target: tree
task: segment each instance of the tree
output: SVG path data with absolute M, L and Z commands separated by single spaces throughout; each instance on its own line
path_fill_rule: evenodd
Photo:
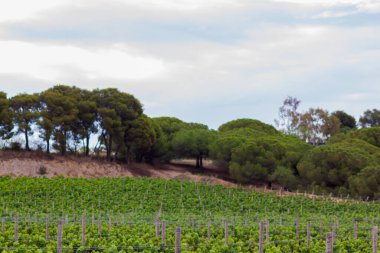
M 108 160 L 110 160 L 113 149 L 116 155 L 124 144 L 125 146 L 124 139 L 129 123 L 139 117 L 143 112 L 141 104 L 135 97 L 127 93 L 123 93 L 116 89 L 109 88 L 107 89 L 95 90 L 94 93 L 98 109 L 99 122 L 101 127 L 100 142 L 105 145 Z
M 352 116 L 341 110 L 339 110 L 334 112 L 330 115 L 334 116 L 339 119 L 340 125 L 340 129 L 344 131 L 349 130 L 356 129 L 357 126 L 356 119 Z
M 351 193 L 351 194 L 360 196 L 365 197 L 379 197 L 380 195 L 380 165 L 375 165 L 377 166 L 369 166 L 360 171 L 358 174 L 349 178 L 349 186 Z
M 371 127 L 380 126 L 380 110 L 374 109 L 372 110 L 366 110 L 363 115 L 363 116 L 360 117 L 359 121 L 362 127 L 364 128 Z
M 231 130 L 218 133 L 213 141 L 209 146 L 210 152 L 210 156 L 217 164 L 220 168 L 228 170 L 229 164 L 232 158 L 232 151 L 237 147 L 246 142 L 252 138 L 260 136 L 264 134 L 265 136 L 265 133 L 248 128 L 236 128 Z
M 245 119 L 239 119 L 230 121 L 220 126 L 218 129 L 221 132 L 223 132 L 235 129 L 243 128 L 247 128 L 262 132 L 264 132 L 270 134 L 278 134 L 279 132 L 272 126 L 264 123 L 258 120 L 253 119 L 249 119 L 243 118 Z
M 152 120 L 145 115 L 142 115 L 138 118 L 128 123 L 127 129 L 124 136 L 125 140 L 126 149 L 127 153 L 126 156 L 129 160 L 133 159 L 141 163 L 145 158 L 149 159 L 149 155 L 153 147 L 157 140 L 157 136 L 153 124 Z
M 301 113 L 297 111 L 301 102 L 301 101 L 295 97 L 288 96 L 284 101 L 282 106 L 279 109 L 279 119 L 275 119 L 275 123 L 277 127 L 283 131 L 284 133 L 298 136 L 299 132 L 299 126 L 301 117 Z
M 36 122 L 40 130 L 40 134 L 39 137 L 43 139 L 46 143 L 46 151 L 49 155 L 50 151 L 50 141 L 54 131 L 53 118 L 52 112 L 47 110 L 47 106 L 44 102 L 44 100 L 43 96 L 40 96 L 39 100 L 38 109 L 38 118 Z
M 12 115 L 9 109 L 10 107 L 10 102 L 7 98 L 7 97 L 6 93 L 2 92 L 0 92 L 0 138 L 7 139 L 11 138 L 13 134 L 12 132 L 14 125 L 13 127 Z
M 349 138 L 356 138 L 367 142 L 371 144 L 380 148 L 380 126 L 378 127 L 364 128 L 351 132 L 348 134 Z
M 172 141 L 172 147 L 174 151 L 177 158 L 195 158 L 196 162 L 196 168 L 203 169 L 203 158 L 209 156 L 209 145 L 212 141 L 214 139 L 215 133 L 206 129 L 201 129 L 198 128 L 194 129 L 184 129 L 179 131 L 174 134 Z
M 328 138 L 334 135 L 339 132 L 340 126 L 340 122 L 338 118 L 334 116 L 329 114 L 328 111 L 324 110 L 320 108 L 311 108 L 306 112 L 301 115 L 300 120 L 298 128 L 299 133 L 298 135 L 301 139 L 310 143 L 314 145 L 318 145 L 325 142 Z
M 169 140 L 171 140 L 174 134 L 179 131 L 183 129 L 188 128 L 188 124 L 181 120 L 177 118 L 173 117 L 157 117 L 151 119 L 162 129 L 163 133 L 167 136 Z
M 297 166 L 298 171 L 300 176 L 305 179 L 308 183 L 312 183 L 333 189 L 339 187 L 344 187 L 348 189 L 348 178 L 357 174 L 364 168 L 371 165 L 377 165 L 380 161 L 380 149 L 372 145 L 361 140 L 348 140 L 338 143 L 321 146 L 315 148 L 306 153 Z
M 238 146 L 237 148 L 233 149 L 231 162 L 230 163 L 230 172 L 233 177 L 243 182 L 249 182 L 257 180 L 268 182 L 270 176 L 281 163 L 281 160 L 285 157 L 286 149 L 279 139 L 274 136 L 267 135 L 258 138 L 252 139 Z
M 85 155 L 88 156 L 90 151 L 89 146 L 90 138 L 92 134 L 97 132 L 96 122 L 98 115 L 98 111 L 97 106 L 94 95 L 92 92 L 85 90 L 80 90 L 80 99 L 77 104 L 78 113 L 77 118 L 74 124 L 73 128 L 74 136 L 78 136 L 79 139 L 85 140 L 84 146 L 85 150 Z
M 37 114 L 38 102 L 38 94 L 20 94 L 10 99 L 10 107 L 13 115 L 13 119 L 14 123 L 18 128 L 17 133 L 23 133 L 25 137 L 25 149 L 29 151 L 30 150 L 29 143 L 29 135 L 32 135 L 33 133 L 31 129 L 31 125 L 36 121 L 38 113 Z
M 55 145 L 62 155 L 66 155 L 68 137 L 70 132 L 72 132 L 78 114 L 77 103 L 80 99 L 80 89 L 73 87 L 62 85 L 57 85 L 41 93 L 40 102 L 41 114 L 43 118 L 39 124 L 43 129 L 46 141 L 52 134 L 56 143 Z M 51 134 L 49 128 L 53 126 Z

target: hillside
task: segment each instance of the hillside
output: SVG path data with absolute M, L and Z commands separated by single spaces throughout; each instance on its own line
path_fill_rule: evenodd
M 45 176 L 49 178 L 60 176 L 74 178 L 80 177 L 91 178 L 97 178 L 106 177 L 110 178 L 127 177 L 149 177 L 165 179 L 180 179 L 198 182 L 204 182 L 212 184 L 218 184 L 226 186 L 234 186 L 234 183 L 212 176 L 213 172 L 212 168 L 207 169 L 206 175 L 201 175 L 199 170 L 196 170 L 185 161 L 181 163 L 151 165 L 143 163 L 135 163 L 127 164 L 112 162 L 108 162 L 103 159 L 92 157 L 84 157 L 76 155 L 68 155 L 64 157 L 53 154 L 49 155 L 37 152 L 26 152 L 0 151 L 0 176 L 23 177 L 23 176 L 32 177 L 36 177 Z M 41 175 L 40 167 L 46 167 L 46 174 Z

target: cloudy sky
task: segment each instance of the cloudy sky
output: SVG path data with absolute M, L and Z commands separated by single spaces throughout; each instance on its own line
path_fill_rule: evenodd
M 24 92 L 37 92 L 57 84 L 75 85 L 84 88 L 114 87 L 133 94 L 143 102 L 146 113 L 150 116 L 175 116 L 187 121 L 203 122 L 215 128 L 222 123 L 232 119 L 243 117 L 255 118 L 272 124 L 279 107 L 286 96 L 295 96 L 302 100 L 302 109 L 319 106 L 331 110 L 343 109 L 357 117 L 367 108 L 380 108 L 380 0 L 117 0 L 0 0 L 0 90 L 7 92 L 9 96 Z

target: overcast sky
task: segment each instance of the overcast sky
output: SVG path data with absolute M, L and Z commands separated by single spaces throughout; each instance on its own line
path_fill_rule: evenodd
M 214 128 L 229 120 L 243 117 L 254 118 L 272 124 L 282 102 L 288 95 L 295 96 L 302 100 L 302 109 L 320 106 L 331 111 L 342 109 L 358 118 L 365 109 L 380 108 L 380 0 L 374 0 L 39 0 L 0 0 L 0 90 L 7 92 L 9 96 L 25 92 L 37 92 L 57 84 L 66 84 L 90 89 L 94 88 L 115 87 L 135 95 L 144 105 L 145 113 L 152 117 L 166 115 L 178 117 L 186 121 L 203 122 Z

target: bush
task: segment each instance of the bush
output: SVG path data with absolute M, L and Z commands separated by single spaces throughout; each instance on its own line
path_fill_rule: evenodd
M 47 173 L 47 168 L 45 166 L 41 165 L 38 170 L 38 174 L 41 175 L 46 175 Z
M 16 151 L 20 151 L 22 149 L 21 144 L 22 143 L 16 142 L 11 142 L 10 145 L 10 150 Z
M 276 168 L 276 169 L 272 174 L 270 177 L 270 179 L 272 182 L 276 182 L 280 184 L 282 186 L 288 189 L 294 189 L 297 185 L 298 181 L 292 170 L 283 166 L 280 166 Z
M 379 197 L 380 195 L 380 165 L 376 166 L 371 166 L 367 167 L 361 171 L 361 172 L 356 175 L 349 178 L 349 184 L 351 193 L 354 195 L 365 197 Z

